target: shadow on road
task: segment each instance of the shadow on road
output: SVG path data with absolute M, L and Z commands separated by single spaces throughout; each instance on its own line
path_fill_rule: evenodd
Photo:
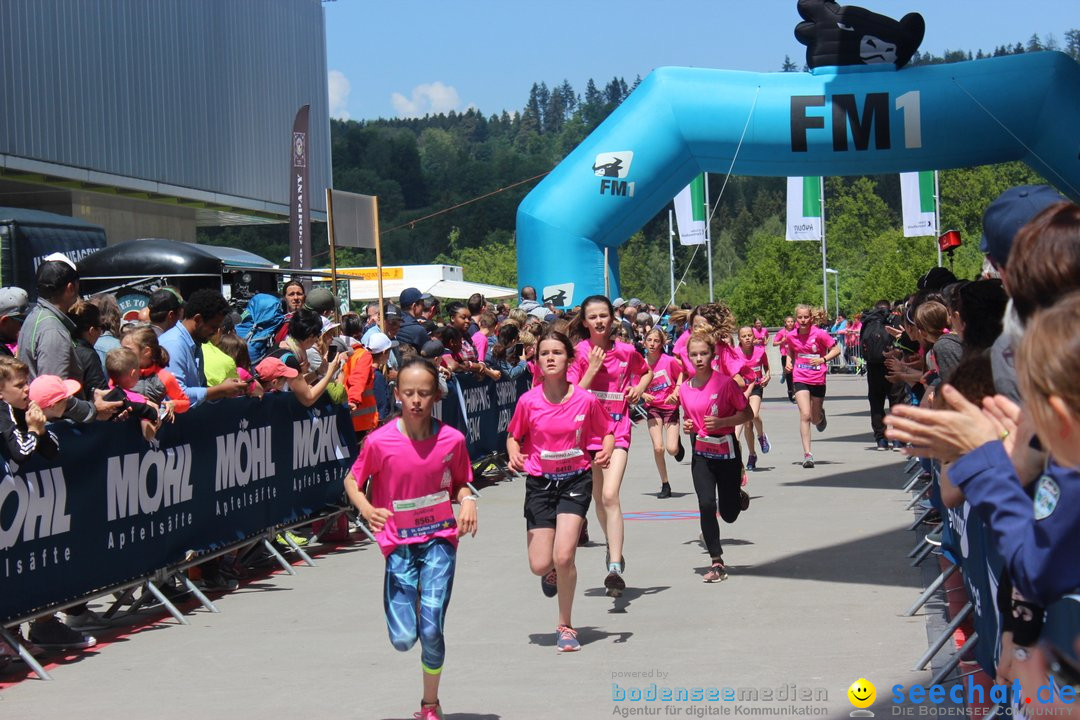
M 898 462 L 873 470 L 860 470 L 822 475 L 815 475 L 805 479 L 782 483 L 786 487 L 822 487 L 855 488 L 886 490 L 900 490 L 903 486 L 906 479 L 900 471 L 901 466 L 899 461 L 905 459 L 897 455 Z
M 630 632 L 608 632 L 591 626 L 576 627 L 578 641 L 583 647 L 610 638 L 614 638 L 613 643 L 626 643 L 634 633 Z M 541 633 L 533 633 L 529 635 L 530 643 L 543 647 L 556 647 L 555 631 Z M 631 592 L 628 587 L 627 593 Z

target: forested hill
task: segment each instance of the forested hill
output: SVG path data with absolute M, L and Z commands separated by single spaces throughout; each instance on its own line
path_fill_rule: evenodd
M 379 196 L 384 258 L 386 264 L 442 262 L 464 265 L 467 279 L 511 286 L 517 284 L 513 238 L 516 208 L 528 191 L 619 105 L 641 79 L 615 78 L 606 83 L 588 82 L 582 93 L 565 81 L 557 85 L 534 84 L 521 111 L 488 116 L 476 109 L 421 118 L 363 121 L 331 121 L 334 185 L 338 189 Z M 723 176 L 714 176 L 711 186 L 714 278 L 718 293 L 743 317 L 758 315 L 773 323 L 797 301 L 821 302 L 820 244 L 784 242 L 784 178 L 732 177 L 720 198 Z M 828 178 L 826 188 L 829 265 L 839 270 L 841 309 L 860 310 L 881 297 L 899 298 L 937 258 L 932 238 L 902 238 L 898 176 Z M 972 276 L 981 265 L 977 249 L 982 208 L 1001 191 L 1012 184 L 1042 181 L 1023 165 L 1011 164 L 941 172 L 942 227 L 959 229 L 966 243 L 954 259 L 957 275 Z M 621 248 L 623 294 L 662 303 L 669 296 L 667 211 L 663 211 Z M 199 241 L 241 247 L 278 261 L 288 253 L 286 225 L 201 229 Z M 698 302 L 707 297 L 707 268 L 702 250 L 676 247 L 677 279 L 686 270 L 676 301 Z M 1028 42 L 1003 45 L 990 52 L 947 51 L 940 56 L 917 53 L 911 64 L 933 64 L 1058 47 L 1033 35 Z M 374 265 L 372 251 L 340 250 L 338 263 Z M 1080 30 L 1068 30 L 1062 49 L 1080 61 Z M 313 228 L 315 248 L 325 248 L 325 225 Z M 783 70 L 799 71 L 790 58 L 784 58 Z M 316 263 L 327 263 L 326 256 L 317 253 Z

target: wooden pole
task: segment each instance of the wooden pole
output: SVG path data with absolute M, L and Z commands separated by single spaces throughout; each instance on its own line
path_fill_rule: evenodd
M 332 189 L 326 188 L 326 202 L 328 225 L 328 238 L 330 262 L 331 266 L 332 292 L 337 298 L 337 275 L 334 230 L 333 208 L 332 197 Z M 337 321 L 340 321 L 340 301 L 335 307 L 334 316 Z
M 381 245 L 379 229 L 379 220 L 377 196 L 373 198 L 374 233 L 377 269 L 377 280 L 379 309 L 380 325 L 381 329 L 385 334 L 386 328 L 386 323 L 384 309 L 383 282 L 383 276 L 381 252 Z

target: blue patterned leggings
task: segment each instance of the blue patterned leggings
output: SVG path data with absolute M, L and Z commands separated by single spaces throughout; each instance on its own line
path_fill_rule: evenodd
M 444 539 L 436 538 L 422 543 L 398 546 L 387 558 L 384 588 L 384 605 L 389 635 L 392 644 L 398 651 L 408 651 L 419 638 L 421 646 L 421 658 L 424 671 L 430 674 L 441 673 L 445 657 L 444 622 L 452 590 L 457 550 Z

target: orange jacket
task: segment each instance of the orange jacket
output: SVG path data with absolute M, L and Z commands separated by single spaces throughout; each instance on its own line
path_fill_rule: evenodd
M 359 431 L 373 430 L 378 427 L 378 415 L 374 390 L 374 370 L 371 353 L 363 347 L 357 347 L 344 365 L 343 375 L 349 403 L 357 407 L 351 412 L 354 430 Z

